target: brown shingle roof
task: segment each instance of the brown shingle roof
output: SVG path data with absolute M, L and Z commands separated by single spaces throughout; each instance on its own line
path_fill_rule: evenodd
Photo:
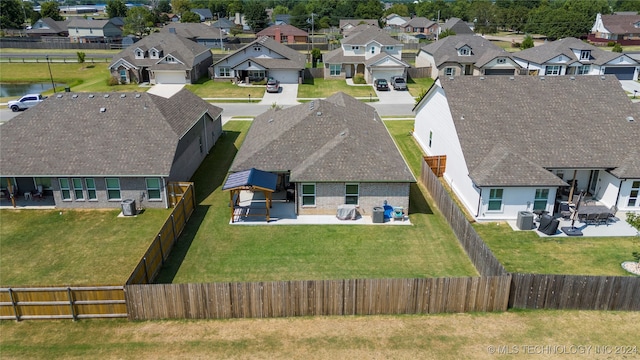
M 264 29 L 256 34 L 257 37 L 264 36 L 275 36 L 277 31 L 279 31 L 281 35 L 308 36 L 307 32 L 296 27 L 291 25 L 285 24 L 280 25 L 273 25 Z
M 222 109 L 209 104 L 184 88 L 169 99 L 146 93 L 63 93 L 50 97 L 40 104 L 22 113 L 3 125 L 0 135 L 0 170 L 3 176 L 141 176 L 147 175 L 168 176 L 172 166 L 178 141 L 206 111 L 214 119 L 221 115 Z
M 269 110 L 255 118 L 247 135 L 229 171 L 234 172 L 255 168 L 267 171 L 291 171 L 290 179 L 295 182 L 306 181 L 331 182 L 352 181 L 375 182 L 415 182 L 413 176 L 375 109 L 341 92 L 326 99 L 279 110 Z
M 602 21 L 605 28 L 613 34 L 640 34 L 640 28 L 633 26 L 640 21 L 640 15 L 601 15 Z

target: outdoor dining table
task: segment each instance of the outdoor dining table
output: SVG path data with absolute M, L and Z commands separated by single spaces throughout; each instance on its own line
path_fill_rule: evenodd
M 583 205 L 578 208 L 578 215 L 586 215 L 584 216 L 591 214 L 610 213 L 610 209 L 607 207 L 603 205 Z

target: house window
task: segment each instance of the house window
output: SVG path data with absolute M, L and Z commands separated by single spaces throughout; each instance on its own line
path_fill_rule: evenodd
M 165 59 L 165 61 L 170 62 L 176 62 L 175 58 L 171 56 L 167 56 Z
M 359 46 L 352 46 L 352 50 L 359 50 Z
M 633 181 L 632 186 L 627 206 L 632 207 L 636 206 L 640 206 L 640 204 L 638 201 L 638 197 L 640 190 L 640 181 Z
M 341 64 L 331 64 L 329 65 L 330 71 L 330 76 L 339 76 L 341 73 Z
M 560 72 L 561 66 L 557 65 L 554 65 L 550 66 L 546 66 L 545 76 L 546 75 L 560 75 Z
M 455 68 L 453 67 L 447 67 L 444 72 L 445 74 L 445 76 L 455 76 Z
M 88 32 L 93 33 L 93 30 L 91 29 L 88 30 L 90 31 Z
M 202 155 L 203 152 L 203 147 L 202 136 L 199 136 L 199 150 Z
M 72 178 L 72 183 L 74 194 L 75 199 L 81 201 L 85 200 L 84 195 L 82 183 L 82 179 L 80 178 Z
M 260 79 L 265 77 L 265 71 L 263 70 L 249 70 L 248 73 L 249 78 L 256 79 Z
M 315 206 L 316 204 L 316 186 L 317 185 L 308 183 L 304 184 L 303 182 L 302 187 L 302 205 L 305 206 Z
M 287 43 L 288 41 L 288 36 L 286 35 L 281 35 L 280 40 L 281 43 Z
M 119 73 L 120 73 L 120 82 L 122 83 L 126 83 L 127 79 L 126 69 L 121 69 Z
M 108 200 L 121 200 L 121 192 L 119 180 L 118 178 L 106 178 L 105 180 L 106 184 L 107 196 Z
M 155 57 L 153 58 L 157 57 L 157 53 L 154 49 L 154 51 L 152 51 L 152 57 Z
M 582 50 L 580 56 L 580 60 L 589 60 L 591 57 L 590 50 Z
M 137 58 L 141 58 L 143 57 L 142 53 L 143 52 L 139 50 L 137 51 L 136 52 L 136 56 Z
M 257 46 L 255 48 L 254 46 L 254 51 L 259 51 L 257 52 L 261 51 L 261 47 Z
M 433 133 L 430 129 L 429 136 L 428 147 L 431 148 L 432 146 L 432 141 Z
M 227 77 L 231 76 L 230 73 L 231 75 L 230 67 L 219 67 L 219 76 L 223 77 Z
M 577 74 L 580 75 L 585 75 L 589 74 L 590 70 L 590 65 L 584 65 L 582 66 L 578 66 L 577 69 Z
M 371 54 L 375 54 L 375 47 L 372 46 L 370 50 Z
M 394 46 L 387 46 L 384 48 L 388 51 L 392 51 L 394 50 Z
M 504 58 L 498 58 L 497 61 L 498 64 L 504 64 L 506 63 L 506 59 Z
M 161 193 L 160 178 L 147 178 L 146 181 L 146 186 L 147 190 L 148 198 L 150 201 L 157 200 L 162 200 Z
M 60 178 L 59 181 L 60 187 L 61 197 L 63 201 L 69 201 L 71 200 L 71 196 L 69 180 L 65 178 Z
M 51 189 L 51 178 L 35 178 L 35 182 L 36 186 L 42 186 L 43 189 Z M 0 185 L 0 187 L 4 187 L 4 183 L 3 185 Z
M 503 189 L 491 189 L 490 192 L 488 204 L 488 210 L 491 211 L 498 211 L 502 210 Z
M 533 210 L 545 210 L 548 202 L 549 190 L 547 189 L 536 189 L 534 201 Z
M 464 48 L 459 49 L 459 55 L 463 56 L 467 56 L 471 54 L 470 53 L 469 48 L 464 47 Z
M 357 184 L 346 184 L 345 189 L 345 204 L 354 205 L 358 205 L 359 197 L 359 185 Z
M 97 200 L 97 194 L 96 190 L 95 181 L 93 178 L 85 178 L 85 183 L 87 191 L 88 198 L 90 201 L 93 200 Z

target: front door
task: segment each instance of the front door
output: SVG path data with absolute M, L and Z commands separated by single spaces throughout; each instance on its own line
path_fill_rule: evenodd
M 472 65 L 465 65 L 464 72 L 465 70 L 465 75 L 473 75 Z
M 597 187 L 597 183 L 599 172 L 599 170 L 595 170 L 591 172 L 591 174 L 589 188 L 589 193 L 590 193 L 594 196 L 596 195 Z
M 148 82 L 150 81 L 150 77 L 148 68 L 143 68 L 142 71 L 142 82 Z

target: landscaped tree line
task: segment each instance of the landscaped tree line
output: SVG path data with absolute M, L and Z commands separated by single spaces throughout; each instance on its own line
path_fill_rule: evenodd
M 199 21 L 190 10 L 200 8 L 209 8 L 215 17 L 230 17 L 243 12 L 249 26 L 255 31 L 263 30 L 271 20 L 264 10 L 273 8 L 273 15 L 288 14 L 292 25 L 308 31 L 337 27 L 340 19 L 358 18 L 365 19 L 379 19 L 382 26 L 384 16 L 394 13 L 404 17 L 417 16 L 442 21 L 454 17 L 473 23 L 477 33 L 485 34 L 505 30 L 544 35 L 552 39 L 571 36 L 576 37 L 584 36 L 590 31 L 597 13 L 608 14 L 619 11 L 640 11 L 640 1 L 636 0 L 424 0 L 420 1 L 406 0 L 386 0 L 393 4 L 385 10 L 382 2 L 378 0 L 134 0 L 129 2 L 150 6 L 151 23 L 162 22 L 162 14 L 171 13 L 182 15 L 183 22 Z M 52 0 L 41 2 L 41 13 L 33 12 L 31 3 L 18 0 L 1 0 L 0 5 L 0 27 L 4 29 L 23 29 L 25 22 L 32 24 L 41 17 L 51 17 L 57 20 L 63 20 L 59 13 L 59 6 L 86 4 L 90 0 L 66 0 L 61 3 Z M 124 0 L 107 0 L 107 12 L 110 17 L 130 15 Z M 138 23 L 140 14 L 135 15 Z

